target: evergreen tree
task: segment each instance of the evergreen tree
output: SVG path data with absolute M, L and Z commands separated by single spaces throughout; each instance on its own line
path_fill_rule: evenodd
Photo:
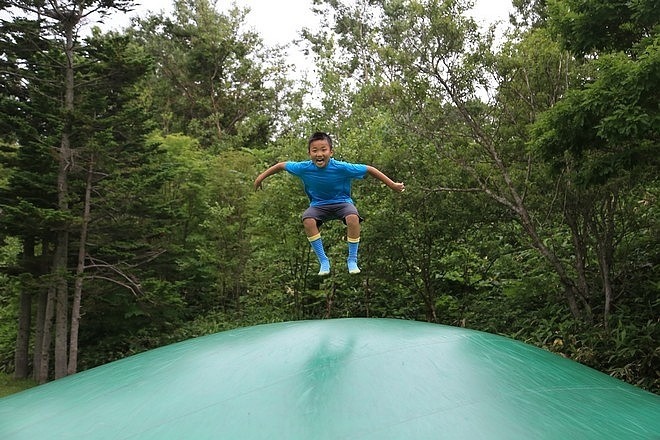
M 15 141 L 31 155 L 41 150 L 42 157 L 54 157 L 55 161 L 41 171 L 55 170 L 50 193 L 56 194 L 55 203 L 49 207 L 52 213 L 48 217 L 49 223 L 46 228 L 52 235 L 52 261 L 49 271 L 52 278 L 43 310 L 38 316 L 43 320 L 37 323 L 37 333 L 41 340 L 35 341 L 39 359 L 35 359 L 36 375 L 39 381 L 45 381 L 48 376 L 52 318 L 55 317 L 55 378 L 67 375 L 69 328 L 68 318 L 69 288 L 69 240 L 74 217 L 71 208 L 70 174 L 74 171 L 78 152 L 87 137 L 76 130 L 81 127 L 76 117 L 76 94 L 78 62 L 78 33 L 83 19 L 93 13 L 105 14 L 112 10 L 126 10 L 130 1 L 97 2 L 57 1 L 47 3 L 17 0 L 6 2 L 9 19 L 2 22 L 7 45 L 4 60 L 8 74 L 4 83 L 3 105 L 7 111 L 3 122 L 8 125 Z M 25 364 L 27 338 L 24 332 L 30 328 L 28 319 L 25 315 L 29 310 L 29 292 L 23 291 L 22 296 L 21 332 L 18 337 L 17 364 Z M 20 193 L 5 197 L 12 201 L 14 215 L 27 219 L 26 204 L 21 208 Z M 31 259 L 36 241 L 30 233 L 24 237 L 24 256 Z M 27 369 L 22 365 L 17 365 L 17 374 L 24 375 Z M 49 252 L 49 243 L 42 239 L 42 252 Z M 22 191 L 24 182 L 16 181 L 14 187 Z M 16 174 L 18 180 L 26 175 Z

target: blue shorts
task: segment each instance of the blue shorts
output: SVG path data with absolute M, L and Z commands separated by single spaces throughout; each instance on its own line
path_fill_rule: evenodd
M 302 219 L 313 218 L 316 220 L 317 226 L 321 226 L 326 221 L 340 219 L 346 224 L 345 218 L 349 215 L 353 214 L 359 217 L 360 223 L 364 220 L 359 214 L 357 208 L 352 203 L 340 203 L 338 204 L 332 204 L 317 206 L 311 206 L 305 210 L 302 215 Z

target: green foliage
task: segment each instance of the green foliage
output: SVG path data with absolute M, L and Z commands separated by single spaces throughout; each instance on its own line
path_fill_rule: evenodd
M 608 337 L 594 348 L 595 359 L 577 360 L 599 369 L 603 369 L 613 376 L 656 393 L 660 392 L 660 376 L 657 366 L 660 361 L 660 349 L 657 344 L 660 331 L 656 320 L 652 318 L 644 322 L 625 323 L 619 320 L 613 328 Z
M 571 166 L 579 166 L 577 180 L 581 186 L 605 183 L 609 180 L 619 178 L 633 172 L 643 178 L 649 175 L 649 171 L 657 167 L 657 128 L 660 123 L 660 117 L 654 97 L 660 93 L 658 86 L 660 75 L 660 52 L 658 48 L 659 36 L 638 59 L 632 59 L 622 54 L 606 55 L 595 61 L 595 77 L 583 88 L 570 91 L 564 99 L 542 116 L 534 129 L 535 135 L 534 146 L 547 158 L 563 164 L 570 161 Z
M 638 42 L 657 30 L 660 14 L 654 0 L 642 0 L 631 2 L 620 0 L 548 0 L 549 25 L 556 30 L 560 40 L 568 50 L 579 55 L 589 55 L 595 52 L 613 52 L 629 50 Z
M 13 237 L 6 237 L 2 243 L 0 243 L 0 267 L 6 268 L 8 266 L 16 263 L 17 256 L 19 255 L 21 248 L 21 243 L 17 238 Z
M 13 353 L 15 349 L 16 333 L 16 303 L 13 298 L 16 298 L 19 284 L 18 280 L 7 275 L 7 270 L 17 264 L 17 258 L 21 249 L 21 244 L 19 240 L 14 237 L 6 237 L 4 242 L 0 242 L 0 373 L 12 371 L 13 365 Z
M 657 369 L 660 352 L 657 345 L 658 329 L 657 321 L 652 318 L 645 321 L 641 319 L 637 322 L 623 322 L 621 316 L 614 316 L 615 322 L 610 331 L 606 331 L 602 326 L 588 326 L 557 314 L 555 310 L 547 310 L 547 316 L 543 318 L 542 311 L 536 311 L 536 316 L 517 320 L 518 329 L 514 329 L 512 336 L 574 360 L 615 377 L 656 393 L 660 390 L 660 381 Z
M 0 373 L 6 372 L 8 373 L 13 371 L 13 356 L 15 349 L 17 330 L 16 326 L 17 322 L 17 305 L 14 299 L 17 295 L 18 289 L 18 283 L 8 277 L 4 274 L 0 274 Z
M 11 168 L 4 165 L 9 162 L 9 158 L 14 154 L 17 149 L 17 145 L 12 145 L 1 140 L 0 141 L 0 190 L 6 188 L 8 184 L 11 170 Z

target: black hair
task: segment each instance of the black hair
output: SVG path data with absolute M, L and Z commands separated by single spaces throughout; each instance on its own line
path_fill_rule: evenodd
M 309 139 L 308 144 L 308 151 L 310 147 L 312 142 L 319 140 L 323 140 L 327 141 L 329 146 L 331 150 L 333 149 L 333 145 L 332 138 L 327 133 L 323 132 L 314 132 Z

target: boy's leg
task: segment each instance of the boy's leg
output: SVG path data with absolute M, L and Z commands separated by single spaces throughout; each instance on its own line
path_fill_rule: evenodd
M 303 221 L 303 225 L 309 242 L 316 255 L 320 265 L 320 269 L 318 275 L 328 275 L 330 272 L 330 263 L 325 253 L 323 244 L 316 220 L 315 218 L 305 218 Z
M 352 214 L 345 217 L 347 228 L 348 253 L 347 264 L 349 273 L 354 274 L 361 273 L 357 263 L 358 255 L 358 250 L 360 238 L 360 216 Z

